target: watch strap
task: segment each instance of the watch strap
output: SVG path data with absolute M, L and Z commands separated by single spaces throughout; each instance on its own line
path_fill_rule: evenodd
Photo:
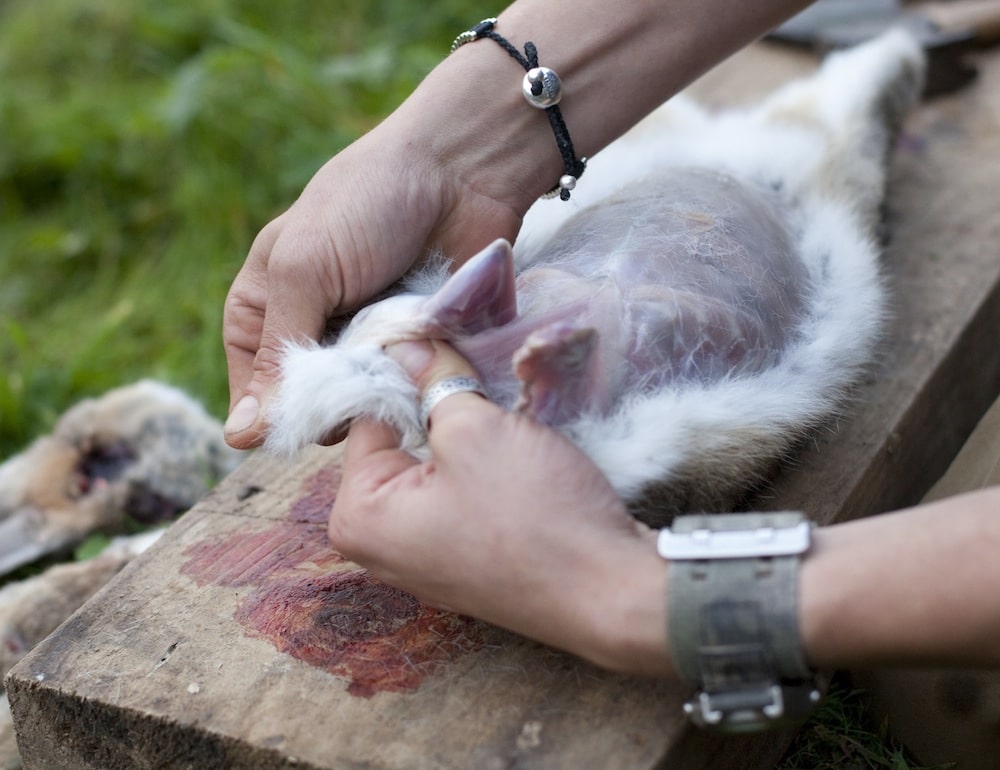
M 661 534 L 660 553 L 671 561 L 668 597 L 668 629 L 670 650 L 679 675 L 700 685 L 701 691 L 685 710 L 698 722 L 706 726 L 719 725 L 729 729 L 755 729 L 807 710 L 820 698 L 813 673 L 802 654 L 798 620 L 798 562 L 809 546 L 809 523 L 799 512 L 766 513 L 712 514 L 679 517 L 670 529 Z

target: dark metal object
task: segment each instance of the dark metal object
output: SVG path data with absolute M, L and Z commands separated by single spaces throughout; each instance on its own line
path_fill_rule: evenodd
M 768 38 L 786 43 L 813 48 L 821 53 L 858 44 L 894 27 L 906 27 L 921 42 L 927 54 L 928 64 L 924 96 L 928 97 L 954 91 L 973 81 L 978 73 L 976 67 L 967 60 L 966 55 L 971 48 L 1000 39 L 1000 3 L 995 0 L 960 0 L 956 2 L 927 5 L 904 4 L 898 0 L 819 0 L 772 32 Z

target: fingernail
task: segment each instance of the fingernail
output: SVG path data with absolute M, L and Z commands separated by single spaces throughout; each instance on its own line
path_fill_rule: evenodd
M 421 375 L 430 363 L 434 355 L 433 347 L 426 341 L 405 341 L 389 346 L 385 352 L 404 369 L 411 378 L 416 379 Z
M 259 404 L 256 398 L 251 395 L 245 395 L 237 404 L 229 415 L 225 423 L 224 432 L 226 435 L 239 433 L 248 429 L 254 424 L 257 418 L 259 410 Z

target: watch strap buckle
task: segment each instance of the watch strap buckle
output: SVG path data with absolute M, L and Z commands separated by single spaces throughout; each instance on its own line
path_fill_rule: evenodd
M 761 680 L 730 689 L 714 691 L 700 690 L 684 704 L 684 711 L 694 724 L 702 728 L 727 732 L 750 732 L 796 722 L 802 713 L 807 713 L 822 699 L 822 690 L 817 681 L 814 679 L 795 683 L 779 683 Z

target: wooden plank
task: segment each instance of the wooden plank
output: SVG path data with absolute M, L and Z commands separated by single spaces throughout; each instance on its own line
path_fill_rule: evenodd
M 785 744 L 784 735 L 721 740 L 693 731 L 680 717 L 683 686 L 618 676 L 480 623 L 420 607 L 403 594 L 379 585 L 325 546 L 323 520 L 337 488 L 339 448 L 313 451 L 293 467 L 258 456 L 246 464 L 12 671 L 7 682 L 26 768 L 416 768 L 651 768 L 732 770 L 771 767 Z M 839 424 L 815 437 L 753 505 L 803 508 L 825 523 L 902 505 L 917 500 L 1000 389 L 1000 357 L 996 353 L 1000 313 L 999 223 L 993 191 L 1000 176 L 1000 58 L 990 53 L 980 85 L 920 109 L 895 163 L 889 221 L 893 233 L 885 264 L 894 293 L 894 311 L 879 365 Z M 763 90 L 805 66 L 802 57 L 756 45 L 697 86 L 710 101 L 724 102 L 726 94 Z
M 756 501 L 757 507 L 772 508 L 778 505 L 804 510 L 823 524 L 915 504 L 942 473 L 980 417 L 1000 394 L 1000 230 L 996 192 L 1000 177 L 1000 57 L 994 52 L 980 56 L 982 73 L 977 86 L 927 104 L 914 114 L 893 160 L 887 216 L 889 242 L 884 261 L 891 297 L 889 326 L 872 379 L 859 387 L 848 415 L 830 432 L 822 433 L 795 458 L 796 470 L 780 476 L 769 493 Z
M 285 470 L 259 457 L 168 533 L 155 562 L 137 565 L 79 613 L 20 670 L 34 704 L 79 676 L 72 688 L 87 698 L 70 697 L 75 708 L 33 707 L 28 723 L 48 734 L 66 734 L 81 722 L 110 726 L 102 742 L 102 767 L 167 767 L 187 760 L 205 768 L 208 745 L 199 743 L 196 756 L 164 756 L 164 746 L 137 756 L 134 732 L 151 719 L 200 726 L 260 747 L 265 755 L 293 756 L 307 767 L 502 767 L 605 766 L 616 756 L 647 767 L 665 750 L 664 725 L 678 726 L 679 712 L 675 696 L 663 683 L 608 676 L 569 657 L 470 620 L 422 608 L 400 592 L 382 586 L 328 549 L 322 522 L 336 492 L 339 451 L 316 452 L 306 463 Z M 48 745 L 39 767 L 85 767 L 91 743 L 78 753 L 65 740 L 54 758 Z M 148 742 L 160 743 L 155 728 L 143 731 Z M 108 704 L 99 716 L 88 714 L 93 703 Z M 242 500 L 249 483 L 263 490 Z M 228 751 L 217 766 L 235 767 Z M 261 756 L 253 755 L 247 767 L 264 766 Z M 615 702 L 613 715 L 594 705 Z M 12 696 L 19 710 L 21 694 Z

